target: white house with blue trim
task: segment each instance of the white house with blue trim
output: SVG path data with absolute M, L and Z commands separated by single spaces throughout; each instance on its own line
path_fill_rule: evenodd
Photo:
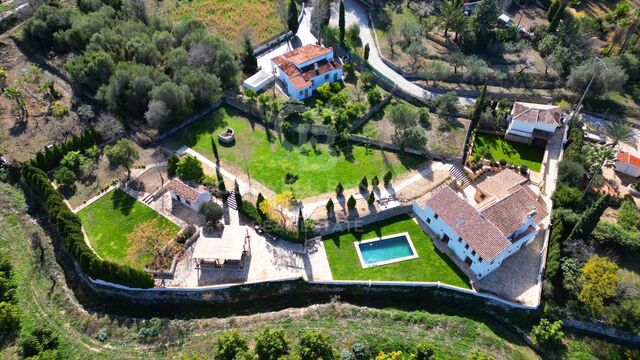
M 298 100 L 302 100 L 313 95 L 314 90 L 319 86 L 323 84 L 342 80 L 342 67 L 339 61 L 334 60 L 334 52 L 332 48 L 326 48 L 320 45 L 310 44 L 298 48 L 292 51 L 276 57 L 271 60 L 275 77 L 279 80 L 284 91 L 291 97 Z
M 527 186 L 517 185 L 504 198 L 491 200 L 488 204 L 475 207 L 448 186 L 441 187 L 421 206 L 416 202 L 413 206 L 413 212 L 436 237 L 433 241 L 439 241 L 445 244 L 466 267 L 479 279 L 483 278 L 499 267 L 504 260 L 532 242 L 538 233 L 542 222 L 548 214 L 544 207 L 538 200 L 538 196 Z

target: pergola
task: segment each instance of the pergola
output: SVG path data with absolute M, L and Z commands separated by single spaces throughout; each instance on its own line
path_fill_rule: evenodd
M 250 236 L 246 226 L 225 226 L 221 237 L 206 237 L 202 232 L 195 245 L 192 257 L 198 267 L 203 263 L 212 263 L 217 267 L 222 267 L 226 265 L 238 266 L 244 269 L 244 256 L 250 254 Z

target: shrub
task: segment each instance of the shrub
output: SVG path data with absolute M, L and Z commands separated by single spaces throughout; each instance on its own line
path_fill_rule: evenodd
M 412 358 L 415 360 L 435 360 L 437 355 L 437 348 L 433 344 L 429 343 L 421 343 L 416 346 L 415 352 Z
M 178 162 L 176 168 L 176 173 L 181 180 L 188 181 L 201 181 L 204 176 L 204 174 L 201 162 L 195 157 L 190 155 L 187 155 Z
M 368 181 L 365 175 L 361 180 L 359 184 L 359 190 L 363 192 L 366 192 L 368 189 Z
M 631 231 L 627 230 L 619 224 L 606 221 L 599 221 L 595 228 L 591 234 L 591 239 L 596 242 L 604 244 L 612 244 L 620 248 L 635 251 L 640 250 L 640 233 L 636 231 Z
M 0 340 L 7 339 L 18 331 L 20 326 L 20 319 L 19 310 L 17 306 L 13 304 L 6 302 L 0 302 Z
M 224 214 L 222 207 L 215 202 L 210 201 L 201 204 L 199 211 L 204 215 L 208 223 L 216 223 L 221 220 Z
M 371 206 L 374 204 L 375 200 L 375 196 L 373 190 L 369 195 L 367 201 L 368 205 Z
M 100 156 L 101 150 L 97 145 L 93 145 L 85 150 L 85 153 L 89 158 L 96 159 Z
M 578 300 L 584 304 L 591 312 L 594 315 L 601 313 L 604 307 L 604 301 L 615 296 L 618 289 L 619 278 L 617 274 L 618 266 L 606 257 L 595 255 L 582 267 L 582 272 L 578 280 L 581 289 L 578 295 Z
M 522 175 L 526 175 L 527 174 L 529 169 L 528 166 L 524 165 L 522 165 L 519 170 Z
M 385 186 L 389 186 L 393 177 L 393 174 L 390 169 L 384 176 L 383 179 L 383 183 L 384 181 Z
M 586 174 L 584 167 L 580 163 L 567 159 L 563 159 L 565 160 L 560 161 L 558 168 L 558 180 L 559 184 L 565 184 L 571 186 L 576 186 L 580 185 L 584 178 Z
M 535 344 L 539 344 L 543 345 L 554 346 L 560 345 L 564 336 L 562 328 L 564 323 L 560 320 L 553 322 L 553 323 L 548 320 L 543 318 L 538 325 L 534 326 L 531 332 L 531 336 L 532 340 Z
M 21 349 L 23 357 L 27 358 L 38 355 L 38 354 L 47 350 L 55 350 L 58 346 L 59 342 L 57 336 L 54 335 L 51 330 L 43 327 L 36 327 L 36 328 L 27 333 L 22 334 L 18 342 Z
M 330 360 L 334 359 L 333 348 L 332 350 L 331 344 L 327 335 L 313 331 L 308 331 L 303 333 L 299 341 L 298 354 L 302 360 L 318 360 L 316 359 Z
M 176 174 L 177 165 L 181 159 L 174 153 L 167 158 L 167 172 L 169 177 L 174 177 Z
M 356 200 L 353 196 L 350 196 L 347 202 L 347 206 L 349 210 L 354 210 L 356 206 Z
M 324 83 L 326 84 L 322 84 L 317 87 L 316 91 L 318 98 L 325 102 L 329 101 L 330 100 L 332 96 L 331 87 L 330 83 Z
M 371 88 L 367 93 L 367 100 L 371 107 L 373 107 L 377 105 L 381 102 L 382 98 L 382 96 L 380 92 L 377 88 Z
M 277 360 L 281 357 L 287 355 L 289 352 L 289 347 L 288 342 L 283 331 L 279 329 L 273 329 L 264 328 L 255 336 L 255 350 L 260 360 Z
M 236 331 L 228 331 L 219 336 L 216 341 L 216 346 L 214 350 L 214 358 L 222 360 L 234 360 L 239 353 L 248 351 L 248 342 L 246 338 L 242 336 Z
M 61 189 L 66 190 L 72 188 L 75 183 L 76 177 L 72 170 L 65 167 L 60 167 L 54 174 L 54 178 L 56 182 Z
M 617 222 L 623 227 L 628 230 L 637 230 L 640 225 L 640 213 L 632 198 L 623 200 L 618 212 Z
M 557 189 L 556 189 L 552 196 L 552 200 L 554 207 L 565 208 L 574 208 L 578 205 L 582 198 L 582 193 L 577 189 L 566 185 L 562 185 Z
M 501 159 L 499 162 L 500 165 L 504 167 L 505 166 L 507 165 L 507 161 L 505 159 Z

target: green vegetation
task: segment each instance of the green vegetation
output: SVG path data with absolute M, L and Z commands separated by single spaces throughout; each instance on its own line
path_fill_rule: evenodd
M 487 153 L 490 157 L 490 160 L 498 161 L 505 160 L 510 164 L 518 166 L 526 166 L 533 171 L 539 172 L 541 169 L 541 164 L 544 154 L 544 150 L 533 146 L 509 141 L 497 135 L 485 134 L 477 134 L 472 156 L 479 156 L 486 157 Z
M 186 145 L 215 162 L 210 138 L 228 127 L 232 127 L 235 132 L 236 144 L 229 147 L 218 145 L 217 149 L 221 160 L 249 173 L 251 177 L 278 193 L 288 190 L 288 186 L 283 182 L 286 172 L 295 173 L 300 178 L 293 186 L 293 192 L 298 199 L 334 190 L 335 183 L 341 182 L 345 188 L 355 188 L 363 176 L 372 176 L 390 170 L 397 175 L 417 167 L 424 160 L 418 157 L 398 155 L 377 150 L 370 150 L 357 146 L 349 146 L 344 143 L 332 147 L 322 144 L 315 145 L 315 150 L 309 143 L 297 144 L 283 140 L 282 144 L 271 135 L 271 143 L 263 128 L 230 108 L 221 108 L 206 118 L 180 132 L 169 141 L 169 146 L 175 148 Z
M 305 309 L 285 310 L 273 313 L 266 317 L 262 315 L 245 315 L 241 318 L 183 320 L 157 319 L 145 320 L 125 317 L 101 316 L 82 310 L 64 282 L 53 284 L 49 274 L 62 272 L 57 263 L 49 239 L 27 213 L 22 192 L 14 187 L 0 182 L 0 228 L 12 230 L 0 233 L 0 251 L 10 254 L 16 286 L 15 297 L 20 309 L 22 332 L 29 333 L 43 327 L 51 330 L 58 343 L 58 350 L 62 358 L 83 359 L 87 358 L 108 359 L 173 359 L 192 354 L 207 358 L 214 354 L 218 341 L 229 328 L 236 328 L 242 337 L 255 339 L 258 332 L 264 327 L 281 328 L 289 339 L 298 339 L 302 331 L 315 330 L 327 335 L 331 341 L 335 351 L 347 350 L 357 355 L 365 351 L 376 354 L 380 351 L 401 350 L 408 355 L 416 344 L 427 342 L 437 345 L 438 350 L 450 358 L 462 359 L 478 349 L 496 358 L 521 359 L 537 359 L 536 354 L 523 343 L 516 334 L 508 330 L 504 323 L 482 316 L 447 315 L 448 311 L 427 305 L 433 312 L 367 308 L 338 303 L 314 306 Z M 568 359 L 579 353 L 585 358 L 622 358 L 623 349 L 607 343 L 582 337 L 566 336 L 567 354 L 559 357 Z M 19 347 L 10 345 L 0 347 L 0 359 L 19 359 Z M 138 335 L 143 328 L 153 330 L 158 334 L 142 347 Z M 180 346 L 165 346 L 169 342 L 179 342 Z M 232 344 L 229 348 L 243 348 Z M 238 321 L 246 321 L 240 327 Z
M 432 244 L 431 240 L 415 222 L 409 217 L 404 215 L 363 227 L 362 232 L 352 232 L 329 236 L 324 239 L 324 244 L 332 273 L 334 279 L 347 280 L 378 280 L 401 281 L 417 281 L 440 282 L 469 289 L 468 279 L 457 268 L 446 255 L 439 252 Z M 362 268 L 353 242 L 404 232 L 408 232 L 419 258 L 366 269 Z
M 98 255 L 104 259 L 120 264 L 126 264 L 138 268 L 144 267 L 144 261 L 132 263 L 127 258 L 127 252 L 130 245 L 127 239 L 128 234 L 132 232 L 138 224 L 157 219 L 157 223 L 164 228 L 168 228 L 177 234 L 179 227 L 156 212 L 119 189 L 114 189 L 95 202 L 83 209 L 78 213 L 88 237 L 91 245 Z

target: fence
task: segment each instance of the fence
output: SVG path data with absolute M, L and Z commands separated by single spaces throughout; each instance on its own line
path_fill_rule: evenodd
M 350 129 L 350 132 L 354 132 L 364 125 L 373 115 L 377 113 L 387 105 L 392 99 L 392 95 L 390 95 L 385 98 L 379 103 L 372 108 L 358 120 L 356 122 Z
M 168 137 L 173 135 L 188 126 L 199 120 L 203 117 L 207 115 L 221 107 L 224 102 L 220 99 L 219 101 L 207 108 L 191 116 L 187 119 L 167 132 L 160 134 L 156 136 L 152 139 L 151 144 L 157 144 L 163 141 Z
M 361 227 L 397 216 L 410 213 L 412 210 L 412 205 L 401 205 L 372 214 L 351 220 L 347 221 L 341 221 L 326 227 L 317 234 L 320 236 L 326 236 L 347 231 L 361 228 Z M 345 197 L 344 201 L 346 201 Z
M 454 156 L 447 154 L 431 151 L 423 150 L 419 150 L 411 148 L 405 147 L 404 152 L 406 153 L 424 157 L 441 161 L 452 162 L 461 162 L 461 156 Z M 350 140 L 356 143 L 396 152 L 401 152 L 402 150 L 399 146 L 382 142 L 380 141 L 361 136 L 355 135 L 350 135 Z

